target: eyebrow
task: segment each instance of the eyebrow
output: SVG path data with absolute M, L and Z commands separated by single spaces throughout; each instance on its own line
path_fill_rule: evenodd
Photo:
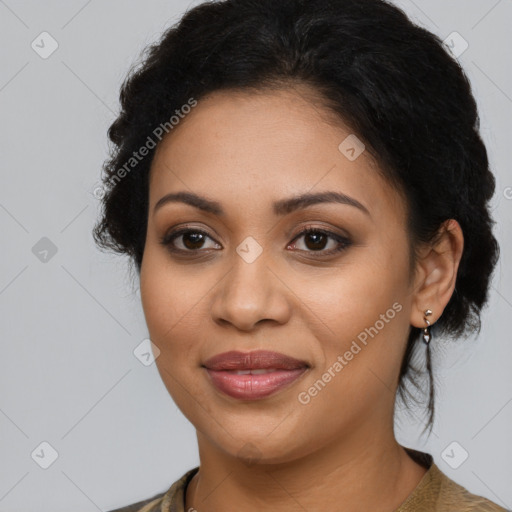
M 331 191 L 316 193 L 306 193 L 293 197 L 277 201 L 273 203 L 273 210 L 275 215 L 285 215 L 299 209 L 303 209 L 316 204 L 323 203 L 337 203 L 349 205 L 357 208 L 369 216 L 371 216 L 367 208 L 361 203 L 355 199 L 345 194 Z M 173 202 L 182 202 L 206 212 L 219 216 L 226 215 L 220 203 L 198 195 L 194 193 L 181 191 L 183 192 L 169 193 L 158 200 L 153 211 L 154 213 L 164 205 Z

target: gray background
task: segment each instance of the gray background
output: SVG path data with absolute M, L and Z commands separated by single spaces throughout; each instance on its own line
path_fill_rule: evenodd
M 0 383 L 0 511 L 101 511 L 142 500 L 162 491 L 199 462 L 194 429 L 176 407 L 165 388 L 154 364 L 146 366 L 132 353 L 147 335 L 136 282 L 132 286 L 125 258 L 98 252 L 90 235 L 100 204 L 94 194 L 107 153 L 107 130 L 118 109 L 118 92 L 122 79 L 145 45 L 157 39 L 165 27 L 175 22 L 191 3 L 183 1 L 60 0 L 44 1 L 0 0 L 0 144 L 1 158 L 0 225 L 2 240 L 0 279 L 1 334 Z M 489 308 L 484 312 L 482 334 L 463 344 L 453 344 L 437 358 L 438 420 L 429 439 L 421 435 L 420 410 L 398 415 L 397 434 L 403 444 L 430 452 L 444 473 L 471 490 L 512 509 L 512 395 L 510 321 L 512 314 L 512 275 L 509 265 L 511 251 L 512 179 L 510 168 L 512 77 L 510 66 L 512 3 L 508 0 L 404 1 L 396 2 L 416 21 L 444 39 L 456 30 L 470 45 L 459 58 L 470 78 L 481 114 L 482 132 L 497 179 L 497 192 L 492 204 L 503 256 L 493 279 Z M 44 30 L 50 33 L 60 47 L 45 60 L 30 46 Z M 48 442 L 59 455 L 46 470 L 39 465 L 51 462 L 51 449 L 41 443 Z M 446 461 L 460 460 L 466 450 L 470 456 L 455 470 Z

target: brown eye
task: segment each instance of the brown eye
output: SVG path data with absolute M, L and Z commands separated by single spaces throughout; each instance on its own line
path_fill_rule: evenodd
M 314 250 L 320 250 L 324 249 L 328 241 L 328 236 L 322 233 L 318 232 L 311 232 L 304 235 L 305 244 L 309 249 Z
M 306 249 L 297 249 L 302 252 L 319 253 L 318 256 L 327 256 L 347 249 L 352 243 L 350 239 L 332 232 L 312 227 L 308 227 L 300 233 L 294 239 L 294 243 L 287 247 L 292 247 L 297 244 L 296 240 L 304 238 L 303 244 Z M 329 243 L 329 240 L 333 242 L 330 249 L 324 250 Z
M 196 252 L 204 247 L 205 241 L 207 239 L 214 240 L 205 232 L 200 230 L 187 228 L 189 229 L 182 229 L 168 233 L 161 239 L 160 243 L 165 246 L 171 251 L 182 252 Z M 176 246 L 175 242 L 181 238 L 182 247 Z
M 206 236 L 201 233 L 193 232 L 188 232 L 182 235 L 183 245 L 189 249 L 199 249 L 204 243 L 204 236 Z

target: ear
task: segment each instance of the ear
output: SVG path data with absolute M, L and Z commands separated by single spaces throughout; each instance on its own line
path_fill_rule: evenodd
M 458 222 L 452 218 L 441 224 L 435 244 L 426 246 L 420 253 L 416 266 L 410 323 L 414 326 L 420 328 L 427 327 L 424 318 L 424 311 L 428 309 L 432 310 L 432 315 L 427 317 L 432 325 L 440 318 L 454 291 L 458 269 L 463 250 L 464 240 L 462 230 Z

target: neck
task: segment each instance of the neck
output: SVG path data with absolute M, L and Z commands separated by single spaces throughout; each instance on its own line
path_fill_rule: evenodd
M 412 492 L 426 472 L 425 468 L 413 461 L 396 441 L 392 430 L 377 436 L 376 431 L 369 426 L 364 430 L 359 428 L 356 436 L 338 439 L 307 455 L 289 462 L 273 464 L 260 461 L 251 465 L 222 451 L 201 433 L 197 433 L 201 464 L 200 469 L 188 486 L 186 494 L 186 510 L 193 508 L 199 511 L 217 512 L 231 510 L 258 511 L 271 508 L 277 512 L 326 509 L 339 510 L 387 512 L 395 510 Z

